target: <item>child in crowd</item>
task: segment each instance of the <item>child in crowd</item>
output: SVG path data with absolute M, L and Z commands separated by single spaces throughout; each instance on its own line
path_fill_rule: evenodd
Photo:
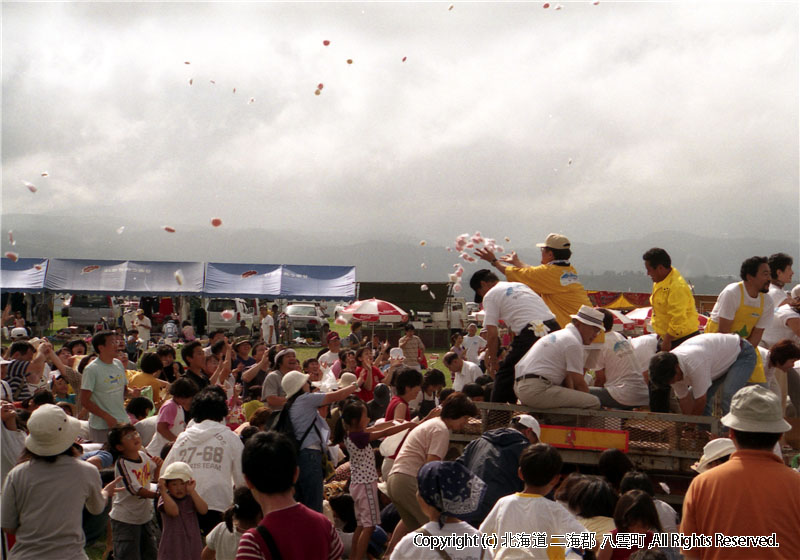
M 530 548 L 526 557 L 542 559 L 565 558 L 565 548 L 561 540 L 561 546 L 553 542 L 553 535 L 563 535 L 568 532 L 582 533 L 587 531 L 563 505 L 544 498 L 558 483 L 563 462 L 559 452 L 549 444 L 536 444 L 526 448 L 520 456 L 518 474 L 525 484 L 523 492 L 503 497 L 494 506 L 480 528 L 481 533 L 501 535 L 507 532 L 520 533 L 543 532 L 547 534 L 548 548 Z M 495 549 L 488 549 L 489 557 L 500 557 L 509 554 L 508 550 L 499 546 Z
M 262 386 L 250 386 L 247 390 L 246 396 L 242 405 L 242 410 L 244 411 L 246 419 L 249 422 L 254 414 L 258 409 L 266 406 L 260 399 L 262 390 Z
M 156 374 L 162 370 L 162 362 L 158 355 L 154 352 L 147 352 L 142 357 L 140 366 L 142 371 L 133 375 L 128 384 L 132 387 L 151 387 L 153 400 L 157 408 L 163 402 L 162 390 L 168 388 L 168 383 L 156 377 Z
M 62 402 L 66 402 L 74 406 L 76 405 L 76 394 L 69 392 L 69 386 L 67 380 L 62 374 L 56 373 L 51 379 L 50 387 L 56 403 Z
M 487 486 L 460 463 L 441 461 L 431 461 L 421 467 L 417 476 L 418 490 L 417 499 L 422 510 L 430 520 L 417 531 L 426 536 L 444 536 L 453 534 L 466 535 L 474 535 L 479 532 L 464 520 L 475 513 L 484 497 Z M 435 560 L 448 557 L 452 560 L 477 560 L 482 557 L 482 548 L 475 545 L 459 549 L 452 545 L 440 550 L 430 550 L 414 545 L 416 532 L 404 536 L 397 545 L 391 555 L 391 560 Z
M 163 461 L 157 457 L 153 457 L 142 449 L 141 438 L 136 429 L 130 424 L 122 424 L 111 429 L 108 436 L 108 446 L 112 453 L 118 456 L 115 463 L 115 475 L 122 477 L 125 489 L 115 494 L 112 507 L 110 512 L 114 557 L 119 559 L 144 560 L 155 560 L 157 555 L 158 541 L 157 529 L 153 521 L 153 499 L 157 494 L 150 486 L 151 482 L 155 483 L 158 479 L 160 468 Z
M 344 402 L 341 418 L 341 425 L 347 433 L 343 440 L 350 459 L 350 493 L 354 499 L 357 521 L 357 527 L 354 532 L 351 560 L 360 560 L 365 556 L 374 527 L 380 524 L 380 505 L 378 499 L 377 482 L 378 476 L 374 449 L 370 446 L 370 442 L 412 428 L 415 424 L 411 422 L 394 425 L 379 424 L 368 428 L 369 418 L 365 403 L 357 399 L 350 399 Z M 341 429 L 337 429 L 337 436 L 341 436 Z M 340 437 L 335 438 L 341 442 Z
M 160 497 L 157 508 L 161 515 L 163 531 L 158 550 L 158 560 L 197 560 L 202 555 L 202 539 L 197 515 L 207 513 L 209 507 L 197 491 L 192 468 L 184 462 L 174 462 L 166 467 L 158 481 Z
M 630 490 L 637 489 L 644 491 L 652 498 L 655 506 L 658 513 L 660 522 L 664 532 L 678 532 L 677 513 L 674 508 L 664 501 L 655 498 L 655 490 L 652 482 L 650 478 L 646 473 L 637 471 L 629 471 L 622 479 L 620 483 L 620 493 L 624 494 Z
M 138 360 L 139 353 L 142 346 L 142 342 L 139 338 L 137 329 L 128 330 L 128 335 L 126 339 L 125 350 L 130 361 L 135 362 Z M 78 355 L 73 349 L 73 355 Z M 83 354 L 86 354 L 85 348 Z
M 228 400 L 227 404 L 229 412 L 226 418 L 226 425 L 233 430 L 236 430 L 239 426 L 247 421 L 246 416 L 243 410 L 241 397 L 242 385 L 239 383 L 235 383 L 233 389 L 233 393 Z
M 463 344 L 463 335 L 461 332 L 452 334 L 450 338 L 451 344 L 450 352 L 454 352 L 459 358 L 465 359 L 466 354 L 466 350 Z M 454 378 L 454 374 L 451 373 L 451 382 Z
M 627 492 L 620 496 L 614 512 L 614 519 L 616 527 L 603 541 L 597 555 L 598 560 L 627 560 L 633 552 L 643 549 L 648 549 L 655 532 L 663 532 L 655 506 L 652 499 L 647 493 L 641 490 L 635 489 Z M 621 533 L 645 534 L 643 543 L 637 543 L 637 539 L 632 539 L 630 544 L 617 543 L 617 536 Z
M 192 400 L 198 389 L 194 382 L 185 378 L 179 378 L 169 386 L 168 392 L 172 397 L 163 404 L 159 410 L 156 431 L 146 450 L 152 454 L 159 454 L 163 446 L 169 442 L 174 442 L 178 435 L 184 430 L 186 425 L 185 412 L 189 410 Z
M 375 386 L 381 382 L 384 377 L 381 371 L 373 365 L 372 351 L 366 346 L 359 349 L 355 354 L 356 363 L 358 364 L 354 372 L 357 378 L 359 389 L 356 394 L 362 401 L 368 402 L 373 399 Z
M 481 402 L 485 400 L 485 392 L 484 388 L 480 385 L 476 383 L 467 383 L 462 387 L 461 391 L 471 398 L 475 402 Z
M 141 397 L 135 397 L 130 400 L 126 406 L 126 411 L 130 419 L 132 425 L 137 423 L 146 418 L 150 415 L 150 412 L 154 407 L 153 403 L 148 398 L 139 396 Z
M 438 393 L 445 387 L 446 383 L 444 373 L 437 369 L 430 369 L 424 374 L 421 388 L 422 398 L 419 406 L 418 413 L 419 417 L 424 417 L 439 405 Z
M 160 375 L 156 374 L 156 376 L 168 383 L 172 383 L 176 379 L 180 377 L 184 374 L 184 369 L 182 364 L 176 361 L 176 355 L 175 348 L 168 344 L 162 344 L 157 348 L 156 353 L 161 361 L 162 367 Z
M 405 368 L 396 375 L 395 386 L 398 394 L 392 398 L 386 410 L 385 420 L 390 421 L 394 420 L 407 421 L 411 420 L 411 411 L 409 403 L 415 399 L 420 392 L 423 378 L 421 373 L 415 369 Z
M 186 320 L 182 322 L 182 332 L 183 338 L 186 342 L 190 342 L 196 339 L 195 331 L 190 321 Z
M 239 542 L 244 532 L 257 526 L 263 516 L 261 509 L 248 487 L 237 488 L 234 494 L 234 504 L 224 512 L 224 522 L 218 524 L 207 536 L 205 549 L 203 551 L 203 560 L 235 560 Z

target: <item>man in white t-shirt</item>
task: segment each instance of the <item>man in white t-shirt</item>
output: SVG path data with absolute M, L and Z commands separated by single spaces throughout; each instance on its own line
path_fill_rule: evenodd
M 489 375 L 496 374 L 491 398 L 491 402 L 516 403 L 517 396 L 514 392 L 514 367 L 537 340 L 548 333 L 561 329 L 555 317 L 539 295 L 526 285 L 518 282 L 500 282 L 498 277 L 489 269 L 482 269 L 473 274 L 470 280 L 470 286 L 475 292 L 475 303 L 483 303 L 485 315 L 483 324 L 487 330 L 487 349 L 485 357 L 486 371 Z M 501 319 L 515 336 L 502 363 L 498 364 L 497 360 L 499 347 L 498 327 Z
M 467 335 L 463 337 L 462 345 L 465 350 L 465 359 L 476 364 L 479 364 L 479 355 L 487 345 L 487 341 L 479 335 L 477 333 L 477 325 L 474 323 L 470 323 L 467 329 Z
M 595 379 L 594 386 L 588 388 L 591 393 L 599 398 L 604 407 L 628 410 L 640 406 L 645 406 L 649 404 L 649 392 L 646 380 L 642 373 L 643 369 L 638 360 L 632 344 L 625 336 L 618 332 L 613 331 L 614 318 L 611 312 L 605 309 L 598 309 L 604 316 L 605 339 L 595 364 Z
M 800 344 L 800 285 L 793 288 L 786 303 L 775 309 L 772 322 L 765 330 L 759 345 L 768 349 L 778 342 L 784 339 L 789 339 Z
M 603 313 L 588 306 L 582 306 L 576 315 L 571 315 L 573 321 L 560 331 L 549 334 L 537 341 L 516 365 L 514 388 L 521 402 L 528 406 L 544 409 L 557 408 L 600 408 L 600 399 L 590 393 L 584 377 L 585 349 L 603 328 Z
M 771 276 L 771 281 L 768 294 L 772 300 L 775 309 L 788 302 L 788 296 L 784 287 L 791 282 L 793 275 L 792 264 L 793 266 L 793 258 L 784 253 L 775 253 L 768 258 Z
M 771 278 L 770 268 L 767 257 L 756 257 L 747 258 L 742 264 L 740 271 L 741 282 L 729 284 L 719 295 L 710 315 L 705 331 L 707 333 L 734 333 L 748 340 L 753 347 L 759 344 L 765 328 L 771 322 L 774 310 L 772 299 L 768 295 Z
M 274 320 L 271 314 L 268 311 L 261 321 L 261 335 L 266 344 L 271 345 L 269 346 L 276 344 L 275 327 Z
M 146 348 L 150 340 L 152 325 L 151 320 L 147 317 L 142 309 L 138 309 L 136 313 L 136 318 L 133 322 L 133 328 L 139 331 L 139 337 L 144 343 Z
M 318 362 L 324 374 L 339 361 L 339 353 L 341 350 L 341 340 L 339 334 L 334 331 L 329 331 L 326 341 L 328 346 L 328 351 L 318 356 Z M 337 370 L 332 371 L 337 380 L 341 369 L 341 364 L 339 364 L 338 372 Z
M 748 341 L 734 334 L 713 333 L 696 336 L 669 352 L 659 352 L 650 361 L 650 378 L 652 383 L 659 387 L 671 386 L 679 400 L 682 412 L 688 415 L 701 415 L 710 416 L 714 394 L 722 386 L 722 414 L 728 414 L 733 394 L 746 385 L 756 365 L 756 351 Z
M 453 376 L 452 388 L 456 391 L 461 391 L 466 384 L 473 383 L 480 376 L 484 374 L 478 365 L 463 359 L 454 352 L 447 352 L 443 358 L 443 362 Z

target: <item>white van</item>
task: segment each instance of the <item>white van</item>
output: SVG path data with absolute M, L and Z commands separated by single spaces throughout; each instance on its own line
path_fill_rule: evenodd
M 208 300 L 206 308 L 207 314 L 207 326 L 208 332 L 213 332 L 217 330 L 223 330 L 227 333 L 231 333 L 239 326 L 241 321 L 244 320 L 247 327 L 253 330 L 256 316 L 255 309 L 249 306 L 245 300 L 240 298 L 214 298 Z M 233 313 L 233 317 L 227 320 L 222 317 L 222 312 L 228 310 Z

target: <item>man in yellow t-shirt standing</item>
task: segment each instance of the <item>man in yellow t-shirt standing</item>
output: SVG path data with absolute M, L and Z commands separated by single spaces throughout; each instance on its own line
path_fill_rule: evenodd
M 541 266 L 530 266 L 522 262 L 514 251 L 498 259 L 493 252 L 487 249 L 478 249 L 475 254 L 505 274 L 507 281 L 524 283 L 540 296 L 555 316 L 557 321 L 562 328 L 571 322 L 570 315 L 576 314 L 582 305 L 592 306 L 586 291 L 580 282 L 576 270 L 570 263 L 571 252 L 569 239 L 562 234 L 550 233 L 544 243 L 536 244 L 541 250 Z
M 647 274 L 654 283 L 650 302 L 653 310 L 651 319 L 653 330 L 658 336 L 660 351 L 669 351 L 687 339 L 699 334 L 699 322 L 693 294 L 691 288 L 676 268 L 671 267 L 671 258 L 665 250 L 660 248 L 653 248 L 644 253 L 643 258 Z

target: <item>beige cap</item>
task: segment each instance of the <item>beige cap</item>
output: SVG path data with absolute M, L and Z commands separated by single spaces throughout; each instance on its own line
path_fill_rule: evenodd
M 299 371 L 295 370 L 286 373 L 281 381 L 281 385 L 288 399 L 301 390 L 304 385 L 308 382 L 310 376 Z
M 40 456 L 55 456 L 65 451 L 74 443 L 81 430 L 81 424 L 79 420 L 66 414 L 63 409 L 53 404 L 44 404 L 35 410 L 28 419 L 27 426 L 30 432 L 25 441 L 25 447 L 31 452 Z
M 537 243 L 536 246 L 541 248 L 545 247 L 558 250 L 563 249 L 569 249 L 571 245 L 569 239 L 565 236 L 561 234 L 554 233 L 550 233 L 547 237 L 544 243 Z
M 730 412 L 721 418 L 721 422 L 725 426 L 738 431 L 749 432 L 782 433 L 791 430 L 791 425 L 784 420 L 780 397 L 771 391 L 759 385 L 750 385 L 742 388 L 733 395 L 730 408 Z
M 357 382 L 357 377 L 353 373 L 347 372 L 342 374 L 339 380 L 338 379 L 338 384 L 339 388 L 344 388 L 349 386 Z
M 180 480 L 187 482 L 195 477 L 191 466 L 184 462 L 175 462 L 168 465 L 164 471 L 160 473 L 160 478 L 167 480 Z

